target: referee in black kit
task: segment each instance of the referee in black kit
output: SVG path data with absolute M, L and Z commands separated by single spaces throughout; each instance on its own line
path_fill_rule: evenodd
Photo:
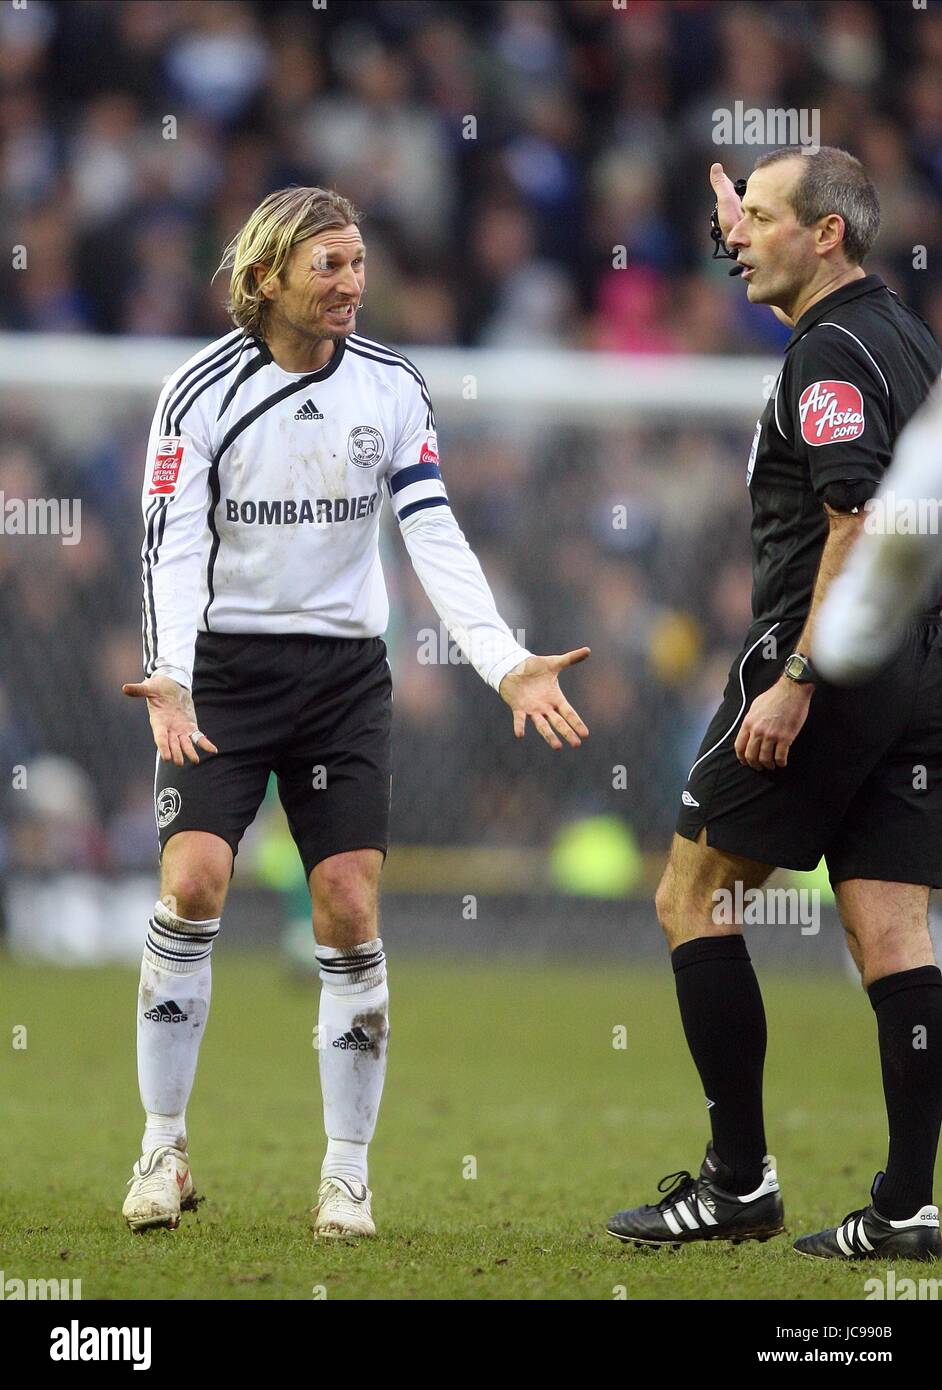
M 889 1156 L 866 1204 L 835 1227 L 797 1240 L 799 1253 L 826 1258 L 938 1258 L 942 1251 L 932 1180 L 942 1113 L 942 974 L 935 964 L 927 924 L 928 890 L 942 884 L 942 595 L 934 594 L 892 663 L 865 685 L 840 689 L 819 680 L 807 657 L 820 602 L 862 529 L 866 506 L 890 461 L 896 437 L 939 377 L 942 353 L 929 328 L 880 279 L 861 268 L 880 226 L 877 194 L 860 162 L 841 149 L 788 147 L 760 158 L 740 197 L 719 163 L 710 169 L 720 233 L 741 270 L 750 302 L 769 305 L 793 329 L 775 388 L 758 422 L 745 477 L 752 502 L 753 620 L 686 784 L 669 862 L 656 897 L 657 912 L 669 943 L 683 1027 L 707 1097 L 713 1135 L 698 1177 L 682 1171 L 661 1182 L 659 1203 L 620 1212 L 607 1224 L 610 1234 L 638 1245 L 661 1245 L 708 1239 L 766 1239 L 784 1230 L 783 1196 L 766 1156 L 762 1093 L 766 1024 L 760 991 L 740 927 L 714 921 L 718 892 L 759 888 L 776 866 L 809 871 L 825 856 L 847 941 L 875 1011 L 889 1129 Z

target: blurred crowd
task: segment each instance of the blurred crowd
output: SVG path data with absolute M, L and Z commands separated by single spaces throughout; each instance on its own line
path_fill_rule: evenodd
M 885 219 L 877 252 L 869 262 L 942 332 L 942 289 L 912 261 L 920 245 L 931 269 L 942 251 L 942 16 L 905 5 L 792 0 L 769 4 L 587 0 L 330 0 L 322 10 L 305 0 L 73 0 L 30 0 L 26 9 L 0 9 L 0 224 L 8 245 L 27 248 L 27 268 L 1 270 L 0 329 L 214 337 L 227 330 L 223 284 L 210 282 L 223 246 L 264 193 L 289 182 L 335 185 L 364 209 L 370 269 L 361 331 L 403 347 L 421 368 L 423 345 L 562 346 L 644 353 L 778 353 L 786 335 L 768 312 L 752 310 L 710 257 L 708 166 L 718 156 L 733 175 L 747 174 L 762 146 L 716 148 L 712 112 L 741 99 L 746 107 L 820 107 L 822 140 L 857 152 L 878 184 Z M 509 712 L 466 666 L 424 661 L 437 621 L 391 528 L 383 539 L 393 616 L 387 638 L 395 682 L 394 836 L 397 843 L 540 845 L 579 817 L 617 817 L 644 851 L 667 845 L 684 779 L 750 616 L 748 505 L 743 479 L 751 431 L 690 420 L 685 427 L 558 428 L 549 420 L 442 430 L 443 466 L 454 508 L 511 624 L 537 652 L 592 645 L 592 659 L 566 677 L 565 688 L 593 731 L 583 749 L 552 754 L 531 731 L 521 745 L 512 738 Z M 0 795 L 0 866 L 145 868 L 154 864 L 153 751 L 144 708 L 119 692 L 141 670 L 139 481 L 152 403 L 129 397 L 121 424 L 80 448 L 6 392 L 0 454 L 0 497 L 81 497 L 82 544 L 9 536 L 0 541 L 0 768 L 25 768 L 29 792 L 8 776 Z
M 215 336 L 227 328 L 220 286 L 209 283 L 223 246 L 265 193 L 290 182 L 334 185 L 363 209 L 370 264 L 370 334 L 399 343 L 558 344 L 641 352 L 725 352 L 767 348 L 782 340 L 774 320 L 743 314 L 743 297 L 726 294 L 721 269 L 709 267 L 707 169 L 718 156 L 734 175 L 746 174 L 765 146 L 714 144 L 717 109 L 818 109 L 822 142 L 844 146 L 862 158 L 880 190 L 885 227 L 873 262 L 923 313 L 940 322 L 940 290 L 926 270 L 913 270 L 913 247 L 926 246 L 929 267 L 941 249 L 939 210 L 942 167 L 942 18 L 938 8 L 847 0 L 781 0 L 766 4 L 692 0 L 330 0 L 320 9 L 308 0 L 33 0 L 0 10 L 0 213 L 5 245 L 27 247 L 29 270 L 4 270 L 0 325 L 24 330 Z

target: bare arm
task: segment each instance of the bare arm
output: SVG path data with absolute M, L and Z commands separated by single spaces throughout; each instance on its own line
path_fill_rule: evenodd
M 770 771 L 787 765 L 789 750 L 804 725 L 814 692 L 814 683 L 799 683 L 782 674 L 773 686 L 753 701 L 740 727 L 735 743 L 735 751 L 740 761 L 756 770 Z M 817 613 L 832 582 L 843 567 L 850 551 L 862 528 L 865 515 L 839 513 L 826 506 L 830 529 L 822 554 L 815 582 L 809 614 L 795 649 L 807 656 Z
M 844 513 L 835 511 L 825 504 L 825 508 L 829 521 L 829 531 L 821 557 L 813 592 L 811 605 L 807 619 L 796 647 L 803 654 L 809 654 L 816 618 L 831 583 L 844 566 L 852 546 L 862 532 L 866 514 L 862 509 L 856 513 Z

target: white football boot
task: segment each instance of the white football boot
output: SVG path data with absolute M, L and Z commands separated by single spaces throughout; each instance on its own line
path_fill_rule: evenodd
M 181 1211 L 195 1209 L 197 1202 L 187 1154 L 176 1148 L 165 1146 L 153 1150 L 141 1157 L 134 1165 L 128 1193 L 123 1205 L 122 1212 L 131 1230 L 137 1232 L 153 1227 L 165 1227 L 173 1230 L 179 1225 Z
M 372 1192 L 362 1183 L 339 1177 L 327 1177 L 321 1183 L 318 1190 L 314 1226 L 314 1236 L 328 1238 L 357 1237 L 375 1237 L 376 1230 L 371 1211 Z

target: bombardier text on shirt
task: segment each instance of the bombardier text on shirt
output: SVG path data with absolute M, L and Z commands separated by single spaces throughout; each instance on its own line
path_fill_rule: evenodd
M 226 521 L 260 525 L 327 524 L 344 521 L 356 521 L 372 515 L 375 509 L 379 493 L 370 493 L 351 498 L 313 498 L 274 500 L 250 500 L 240 502 L 231 498 L 225 498 Z

